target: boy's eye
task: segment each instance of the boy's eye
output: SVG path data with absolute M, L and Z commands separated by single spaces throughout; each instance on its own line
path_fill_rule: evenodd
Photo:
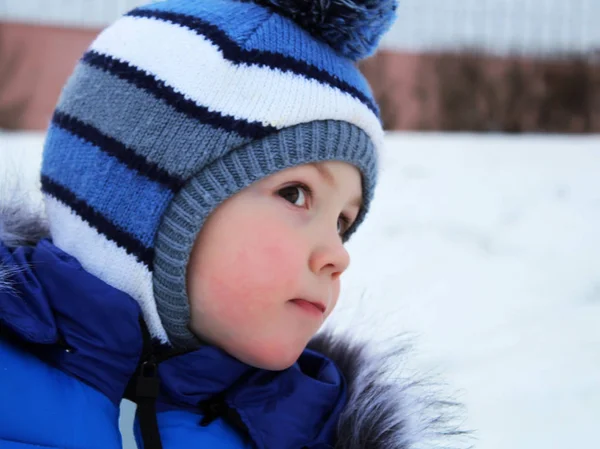
M 300 185 L 291 185 L 293 186 L 288 186 L 281 189 L 277 192 L 279 196 L 298 207 L 304 207 L 306 206 L 308 190 L 307 188 Z
M 337 230 L 339 235 L 343 237 L 345 233 L 346 233 L 350 226 L 349 220 L 345 215 L 341 215 L 338 219 L 337 226 Z

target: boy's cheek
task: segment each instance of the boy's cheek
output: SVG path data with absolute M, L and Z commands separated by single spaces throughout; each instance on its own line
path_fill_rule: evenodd
M 325 318 L 328 318 L 336 307 L 339 299 L 341 283 L 339 277 L 335 282 L 331 289 L 329 293 L 331 295 L 328 299 L 328 310 Z
M 303 251 L 301 240 L 288 229 L 283 226 L 266 225 L 260 227 L 261 231 L 236 244 L 232 252 L 229 264 L 225 263 L 228 268 L 224 274 L 228 281 L 236 284 L 242 290 L 252 288 L 256 294 L 263 295 L 269 292 L 280 292 L 288 290 L 291 295 L 296 287 L 297 279 L 300 275 L 302 267 L 306 267 L 308 263 L 306 251 Z

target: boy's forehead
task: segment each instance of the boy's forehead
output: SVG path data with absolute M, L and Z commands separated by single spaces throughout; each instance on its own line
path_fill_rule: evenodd
M 336 165 L 339 167 L 344 167 L 344 172 L 340 175 L 345 178 L 345 174 L 353 173 L 357 175 L 358 187 L 357 195 L 352 201 L 351 205 L 359 208 L 362 207 L 363 202 L 362 193 L 361 173 L 357 167 L 344 161 L 321 161 L 305 164 L 305 167 L 316 170 L 325 182 L 331 187 L 335 189 L 339 189 L 343 187 L 340 184 L 341 179 L 339 178 L 340 173 L 335 170 Z
M 334 187 L 336 186 L 336 180 L 334 175 L 326 163 L 322 162 L 316 163 L 308 164 L 316 169 L 324 180 L 331 186 Z

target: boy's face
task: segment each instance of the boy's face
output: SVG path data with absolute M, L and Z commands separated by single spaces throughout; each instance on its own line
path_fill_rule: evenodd
M 335 307 L 340 291 L 340 276 L 349 265 L 349 257 L 340 237 L 358 216 L 362 196 L 360 172 L 350 164 L 332 161 L 289 168 L 261 180 L 244 189 L 220 205 L 205 222 L 193 249 L 187 271 L 187 284 L 191 313 L 191 330 L 203 340 L 221 348 L 241 361 L 256 367 L 272 370 L 286 369 L 296 361 L 306 345 Z

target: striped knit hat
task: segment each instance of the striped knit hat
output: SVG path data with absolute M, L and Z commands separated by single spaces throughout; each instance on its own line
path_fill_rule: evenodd
M 192 246 L 206 218 L 220 203 L 253 182 L 288 167 L 326 160 L 348 161 L 358 167 L 363 177 L 364 205 L 353 231 L 366 214 L 376 180 L 376 154 L 384 135 L 368 85 L 354 63 L 371 53 L 395 16 L 395 0 L 165 0 L 132 11 L 101 33 L 81 60 L 62 93 L 46 139 L 42 172 L 42 183 L 53 242 L 78 259 L 86 270 L 139 301 L 151 334 L 164 343 L 191 348 L 200 342 L 187 328 L 190 316 L 186 291 L 186 270 Z

